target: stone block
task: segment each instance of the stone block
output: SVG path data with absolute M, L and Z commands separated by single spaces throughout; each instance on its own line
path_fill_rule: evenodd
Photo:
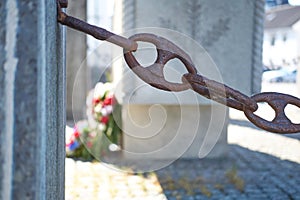
M 224 83 L 249 95 L 260 90 L 261 66 L 261 52 L 264 6 L 264 1 L 260 0 L 251 1 L 243 0 L 237 2 L 233 0 L 228 1 L 216 0 L 209 1 L 199 0 L 177 1 L 168 0 L 154 1 L 140 0 L 116 1 L 116 11 L 123 12 L 115 18 L 115 30 L 122 30 L 126 36 L 142 32 L 153 33 L 164 37 L 175 43 L 190 55 L 197 68 L 199 73 L 217 81 Z M 124 152 L 126 156 L 131 154 L 125 151 L 138 152 L 133 157 L 144 154 L 151 151 L 153 158 L 160 158 L 171 159 L 182 153 L 181 150 L 186 148 L 185 157 L 199 157 L 204 139 L 207 135 L 216 136 L 217 141 L 213 140 L 215 149 L 210 156 L 223 156 L 226 152 L 228 118 L 227 109 L 215 109 L 215 115 L 211 113 L 213 108 L 222 107 L 203 98 L 189 90 L 177 93 L 172 93 L 158 90 L 144 84 L 136 75 L 129 71 L 127 65 L 118 63 L 113 66 L 116 77 L 120 77 L 114 80 L 117 86 L 117 93 L 118 99 L 123 105 Z M 144 46 L 143 42 L 138 44 L 140 48 L 135 54 L 145 67 L 155 62 L 155 57 L 153 45 Z M 172 60 L 165 71 L 167 80 L 176 82 L 181 81 L 181 75 L 186 72 L 181 63 Z M 155 149 L 160 149 L 173 139 L 175 132 L 179 142 L 173 147 L 163 153 L 155 153 Z M 163 111 L 157 112 L 151 111 L 154 105 L 158 105 Z M 222 129 L 216 128 L 208 124 L 222 124 Z M 218 123 L 220 115 L 224 123 Z M 208 135 L 206 130 L 208 127 L 212 128 Z M 199 122 L 199 126 L 195 127 L 195 121 Z M 191 147 L 187 141 L 193 141 Z M 191 130 L 197 134 L 190 134 Z M 178 122 L 182 123 L 179 129 Z
M 130 105 L 123 105 L 123 121 L 125 121 L 123 128 L 124 136 L 123 138 L 125 158 L 137 160 L 144 159 L 176 159 L 181 157 L 186 158 L 204 157 L 210 153 L 210 157 L 217 157 L 227 151 L 226 138 L 227 129 L 225 125 L 227 124 L 228 112 L 226 107 L 217 105 L 211 106 L 177 105 L 167 105 L 163 104 L 159 105 Z M 210 151 L 216 146 L 215 150 L 212 152 Z M 214 118 L 212 120 L 206 120 Z

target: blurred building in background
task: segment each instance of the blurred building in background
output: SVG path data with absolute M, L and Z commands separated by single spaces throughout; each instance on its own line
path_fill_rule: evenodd
M 263 51 L 263 59 L 264 65 L 270 68 L 276 68 L 289 66 L 298 67 L 300 60 L 300 6 L 283 5 L 283 6 L 275 7 L 271 9 L 266 11 L 265 22 L 264 40 Z
M 90 36 L 68 28 L 67 31 L 67 63 L 67 120 L 75 120 L 84 118 L 86 114 L 85 112 L 86 98 L 88 91 L 92 89 L 98 81 L 106 81 L 105 71 L 111 61 L 111 51 L 108 49 L 100 49 L 99 46 L 103 46 L 104 42 L 96 39 Z M 114 0 L 89 0 L 87 1 L 75 0 L 67 7 L 67 13 L 91 24 L 110 30 L 112 29 L 112 21 Z
M 111 52 L 109 49 L 104 50 L 98 46 L 105 45 L 105 42 L 97 40 L 91 36 L 87 36 L 87 64 L 91 72 L 91 86 L 94 87 L 95 83 L 99 81 L 105 82 L 107 78 L 104 71 L 109 70 L 109 66 L 108 66 L 112 59 Z M 111 31 L 112 29 L 113 10 L 114 6 L 114 0 L 88 0 L 87 3 L 87 17 L 88 23 L 104 28 Z
M 287 0 L 265 0 L 266 4 L 265 5 L 266 9 L 268 9 L 278 6 L 282 5 L 289 4 L 289 1 Z

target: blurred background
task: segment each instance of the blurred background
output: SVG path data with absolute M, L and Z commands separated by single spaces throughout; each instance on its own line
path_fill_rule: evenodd
M 299 1 L 295 0 L 265 0 L 265 19 L 264 28 L 263 51 L 263 68 L 262 83 L 288 83 L 297 83 L 297 70 L 299 66 L 300 58 L 300 8 L 298 7 Z M 98 41 L 90 36 L 79 34 L 71 29 L 67 29 L 68 34 L 67 53 L 71 55 L 67 61 L 67 83 L 68 101 L 67 115 L 69 120 L 72 120 L 72 94 L 75 77 L 77 75 L 80 82 L 80 88 L 83 93 L 87 94 L 87 90 L 91 89 L 99 81 L 106 81 L 107 77 L 107 73 L 102 73 L 106 70 L 110 71 L 107 65 L 111 62 L 111 51 L 104 51 L 98 48 L 102 41 Z M 74 1 L 68 8 L 69 13 L 82 19 L 86 19 L 90 23 L 100 25 L 108 30 L 113 30 L 114 0 L 89 0 L 87 1 Z M 79 108 L 73 108 L 84 115 L 84 111 Z M 77 74 L 80 66 L 83 68 L 83 73 Z M 81 104 L 85 103 L 83 98 Z
M 300 169 L 300 134 L 280 135 L 259 129 L 249 122 L 242 112 L 230 109 L 229 114 L 228 134 L 225 142 L 230 147 L 227 154 L 211 160 L 180 160 L 164 169 L 151 173 L 135 172 L 133 166 L 127 167 L 123 171 L 116 171 L 113 166 L 93 162 L 83 162 L 78 158 L 66 160 L 66 199 L 82 199 L 86 198 L 95 199 L 299 199 Z M 300 97 L 300 76 L 298 72 L 300 67 L 300 0 L 265 0 L 265 6 L 262 48 L 262 62 L 259 72 L 260 78 L 255 80 L 261 92 L 280 92 Z M 113 57 L 112 52 L 98 47 L 106 43 L 67 28 L 67 119 L 70 126 L 74 125 L 74 112 L 78 119 L 86 117 L 86 97 L 91 89 L 99 82 L 111 81 L 112 68 L 110 64 Z M 72 15 L 109 30 L 119 33 L 114 24 L 114 18 L 121 13 L 116 12 L 116 0 L 91 0 L 85 1 L 75 0 L 70 2 L 67 12 Z M 289 105 L 286 109 L 288 117 L 295 123 L 300 123 L 300 115 L 299 108 Z M 259 115 L 271 120 L 275 115 L 274 111 L 266 104 L 261 104 Z M 237 85 L 242 84 L 237 71 L 236 78 L 230 75 L 230 79 L 237 80 Z M 167 20 L 162 19 L 162 22 L 172 28 L 177 29 Z M 228 21 L 224 20 L 219 23 L 226 30 Z M 72 106 L 72 99 L 76 99 L 77 103 Z M 195 3 L 195 13 L 196 11 L 197 0 L 189 2 Z M 71 135 L 78 132 L 69 130 Z M 114 150 L 118 150 L 119 146 L 115 146 Z M 254 84 L 247 81 L 246 85 Z M 91 156 L 88 161 L 94 160 Z M 74 94 L 74 89 L 79 91 Z M 251 93 L 255 93 L 252 87 Z M 77 83 L 74 88 L 75 79 Z

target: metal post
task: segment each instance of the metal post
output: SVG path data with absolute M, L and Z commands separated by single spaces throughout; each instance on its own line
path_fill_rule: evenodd
M 1 125 L 0 134 L 1 142 L 0 155 L 0 175 L 1 179 L 0 188 L 0 199 L 64 199 L 64 164 L 65 154 L 64 150 L 65 104 L 65 83 L 64 46 L 63 31 L 57 23 L 56 12 L 56 1 L 38 0 L 23 1 L 19 0 L 5 0 L 0 3 L 0 50 L 1 54 L 0 63 L 0 93 L 2 97 L 0 101 L 0 121 Z

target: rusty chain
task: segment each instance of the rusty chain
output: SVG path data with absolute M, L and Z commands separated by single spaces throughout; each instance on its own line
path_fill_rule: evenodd
M 61 8 L 67 7 L 67 0 L 57 0 L 58 14 L 58 22 L 62 24 L 90 35 L 100 40 L 105 40 L 124 48 L 124 57 L 126 62 L 133 72 L 144 81 L 154 87 L 162 90 L 171 91 L 182 91 L 190 89 L 207 98 L 230 107 L 244 112 L 249 121 L 258 127 L 265 130 L 283 134 L 300 132 L 300 124 L 292 123 L 285 113 L 284 109 L 289 104 L 294 105 L 300 108 L 300 99 L 290 95 L 273 92 L 260 93 L 250 97 L 238 91 L 233 89 L 226 85 L 207 78 L 199 74 L 189 55 L 176 45 L 165 38 L 149 33 L 136 34 L 128 38 L 118 35 L 70 16 L 63 12 Z M 151 43 L 156 46 L 157 54 L 156 61 L 151 65 L 147 67 L 143 67 L 134 57 L 133 52 L 137 50 L 138 45 L 138 41 Z M 182 75 L 182 83 L 176 83 L 170 82 L 165 79 L 163 69 L 167 62 L 175 58 L 179 59 L 184 65 L 188 73 Z M 254 113 L 258 108 L 258 102 L 264 102 L 269 104 L 275 112 L 275 117 L 272 121 L 268 121 L 258 116 Z
M 83 21 L 68 15 L 62 11 L 61 7 L 62 8 L 67 6 L 67 0 L 59 0 L 57 4 L 58 12 L 58 22 L 62 24 L 77 30 L 83 32 L 96 38 L 97 39 L 101 40 L 105 40 L 112 43 L 122 47 L 127 50 L 134 51 L 137 49 L 137 43 L 120 36 L 108 31 L 105 29 L 95 26 L 89 24 Z

